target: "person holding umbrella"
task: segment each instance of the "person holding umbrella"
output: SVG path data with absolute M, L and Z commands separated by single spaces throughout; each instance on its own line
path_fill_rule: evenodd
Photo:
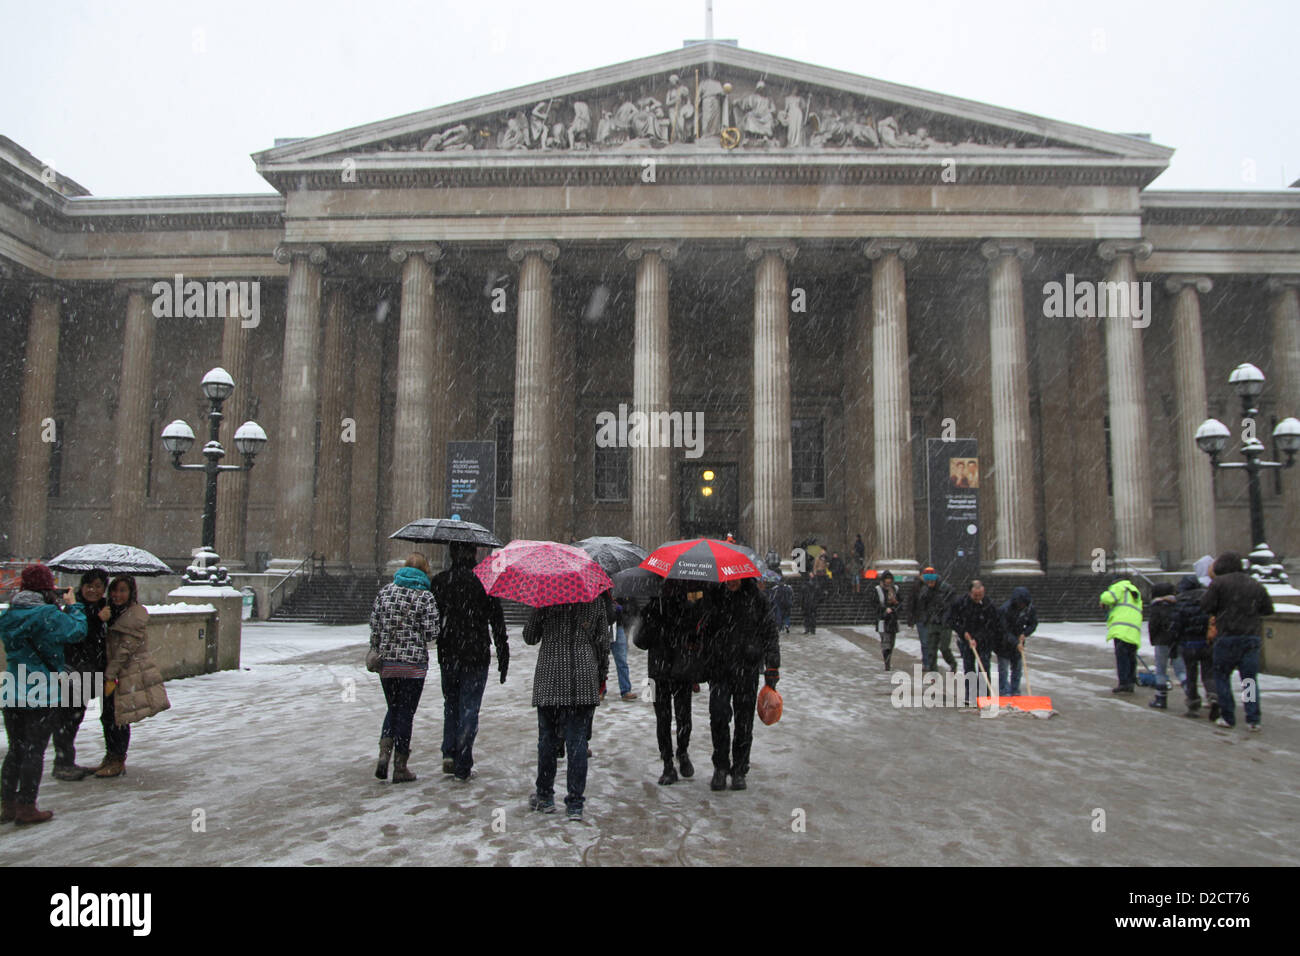
M 106 667 L 105 626 L 112 614 L 105 596 L 109 580 L 107 572 L 101 568 L 95 568 L 82 574 L 77 594 L 77 605 L 87 620 L 87 637 L 82 641 L 67 646 L 65 658 L 69 670 L 75 675 L 100 675 Z M 75 781 L 96 773 L 103 763 L 96 767 L 83 767 L 76 764 L 75 740 L 85 713 L 85 706 L 64 706 L 56 709 L 52 738 L 55 752 L 54 778 L 65 781 Z M 102 721 L 106 742 L 111 724 Z
M 444 728 L 442 744 L 443 772 L 453 774 L 458 781 L 469 781 L 473 766 L 473 746 L 478 727 L 478 718 L 491 660 L 490 646 L 495 643 L 500 683 L 505 682 L 508 669 L 509 645 L 501 602 L 488 594 L 473 570 L 477 550 L 475 544 L 451 543 L 448 548 L 452 567 L 433 577 L 430 588 L 438 604 L 441 632 L 437 642 L 437 650 L 444 703 Z
M 692 728 L 691 706 L 694 684 L 703 677 L 696 629 L 699 622 L 699 608 L 688 600 L 686 583 L 676 580 L 664 581 L 660 595 L 648 604 L 634 642 L 638 648 L 648 651 L 648 676 L 655 681 L 654 703 L 657 741 L 664 769 L 658 783 L 664 786 L 674 784 L 679 778 L 674 762 L 672 723 L 674 712 L 677 720 L 676 754 L 682 777 L 689 778 L 695 774 L 688 752 Z

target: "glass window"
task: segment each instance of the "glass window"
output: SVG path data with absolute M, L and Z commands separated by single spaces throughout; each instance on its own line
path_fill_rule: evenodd
M 823 424 L 821 418 L 813 419 L 793 419 L 791 425 L 793 498 L 797 500 L 823 500 L 825 496 L 825 466 Z
M 594 498 L 598 501 L 626 501 L 629 497 L 630 448 L 621 447 L 602 447 L 598 445 L 595 449 L 594 468 Z

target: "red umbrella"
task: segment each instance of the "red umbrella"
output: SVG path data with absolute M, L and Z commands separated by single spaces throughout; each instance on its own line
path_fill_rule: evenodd
M 612 582 L 604 570 L 580 548 L 554 542 L 519 539 L 493 552 L 473 569 L 490 596 L 519 602 L 534 607 L 589 602 L 612 587 Z
M 699 538 L 666 543 L 656 548 L 639 566 L 666 578 L 719 583 L 738 579 L 759 577 L 761 572 L 746 554 L 733 545 L 714 539 Z

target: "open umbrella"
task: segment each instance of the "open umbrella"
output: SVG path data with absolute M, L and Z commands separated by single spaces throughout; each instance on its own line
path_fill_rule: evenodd
M 409 523 L 391 535 L 390 539 L 443 544 L 458 543 L 466 543 L 478 546 L 499 548 L 503 544 L 490 530 L 479 524 L 453 517 L 451 518 L 421 518 Z
M 783 583 L 783 579 L 782 575 L 775 571 L 768 569 L 762 572 L 761 578 L 767 585 L 779 585 Z
M 580 548 L 549 541 L 537 541 L 520 539 L 494 551 L 473 569 L 490 596 L 519 602 L 535 608 L 568 603 L 583 603 L 593 600 L 613 585 L 605 571 Z
M 664 578 L 653 572 L 639 567 L 633 567 L 612 575 L 614 587 L 614 598 L 622 600 L 640 598 L 655 598 L 661 593 Z
M 576 546 L 582 549 L 610 575 L 629 569 L 637 568 L 649 554 L 645 549 L 621 537 L 595 536 L 578 541 Z
M 667 578 L 716 583 L 739 579 L 760 577 L 761 572 L 756 562 L 734 545 L 717 539 L 698 538 L 668 542 L 655 549 L 639 566 Z
M 168 566 L 153 554 L 141 548 L 111 543 L 81 545 L 67 550 L 48 562 L 47 567 L 66 572 L 83 572 L 99 568 L 111 575 L 126 574 L 137 576 L 160 576 L 174 573 Z

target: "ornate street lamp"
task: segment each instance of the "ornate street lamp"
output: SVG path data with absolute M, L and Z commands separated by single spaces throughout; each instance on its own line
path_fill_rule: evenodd
M 1300 420 L 1289 417 L 1280 421 L 1273 431 L 1274 444 L 1286 455 L 1286 463 L 1263 460 L 1265 447 L 1253 434 L 1242 443 L 1243 462 L 1220 462 L 1217 457 L 1223 452 L 1231 435 L 1227 426 L 1214 419 L 1205 420 L 1197 430 L 1195 439 L 1198 447 L 1210 457 L 1212 467 L 1226 469 L 1244 469 L 1248 480 L 1252 550 L 1250 556 L 1252 574 L 1263 582 L 1286 583 L 1287 577 L 1266 542 L 1260 475 L 1263 470 L 1288 468 L 1294 465 L 1296 453 L 1300 450 Z M 1265 377 L 1257 367 L 1247 362 L 1235 367 L 1228 380 L 1241 399 L 1243 419 L 1254 421 L 1258 414 L 1257 399 L 1264 387 Z
M 217 475 L 223 472 L 251 470 L 258 453 L 264 448 L 268 440 L 265 432 L 256 422 L 246 422 L 237 429 L 234 435 L 235 445 L 246 461 L 241 465 L 220 464 L 226 453 L 218 439 L 220 426 L 223 419 L 222 405 L 235 389 L 235 382 L 223 368 L 211 369 L 204 377 L 200 386 L 210 403 L 209 418 L 209 440 L 201 450 L 206 460 L 204 464 L 182 464 L 181 459 L 194 443 L 196 434 L 184 420 L 175 420 L 165 427 L 161 436 L 165 448 L 172 457 L 172 466 L 178 470 L 204 471 L 206 476 L 201 550 L 195 555 L 195 563 L 187 568 L 185 578 L 187 584 L 227 585 L 229 581 L 227 568 L 215 566 L 219 558 L 215 549 L 217 497 Z

